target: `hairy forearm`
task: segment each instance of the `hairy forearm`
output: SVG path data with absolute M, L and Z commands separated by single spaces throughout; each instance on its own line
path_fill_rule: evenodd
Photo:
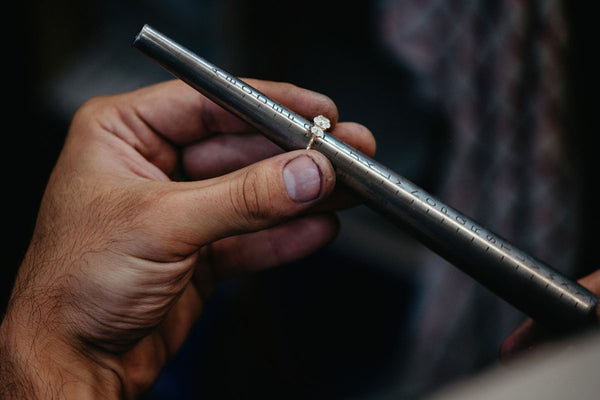
M 17 332 L 8 332 L 9 328 L 4 323 L 0 328 L 0 398 L 8 400 L 25 399 L 29 400 L 66 399 L 115 399 L 122 398 L 119 381 L 115 374 L 84 356 L 77 356 L 77 352 L 60 345 L 52 348 L 38 348 L 35 343 L 28 344 L 28 340 L 21 340 L 28 335 Z
M 13 297 L 8 312 L 0 326 L 0 399 L 20 399 L 35 400 L 58 399 L 116 399 L 122 397 L 120 381 L 114 372 L 95 361 L 88 355 L 82 352 L 80 347 L 61 338 L 57 328 L 50 323 L 43 324 L 50 318 L 41 318 L 40 315 L 47 315 L 48 311 L 37 308 L 37 317 L 32 316 L 32 307 L 23 305 L 29 301 Z
M 26 372 L 20 367 L 20 363 L 14 359 L 15 356 L 6 345 L 4 338 L 0 334 L 0 398 L 7 400 L 27 399 L 36 400 L 39 398 L 35 393 L 33 385 Z
M 0 399 L 128 399 L 133 399 L 149 388 L 159 372 L 155 348 L 146 346 L 151 360 L 141 351 L 118 352 L 105 348 L 98 339 L 106 326 L 110 326 L 101 318 L 103 314 L 92 306 L 106 303 L 94 295 L 86 302 L 82 293 L 91 294 L 82 289 L 74 273 L 87 262 L 71 254 L 67 257 L 61 254 L 58 247 L 51 245 L 41 246 L 34 239 L 19 270 L 6 315 L 0 326 Z M 122 336 L 115 335 L 112 343 L 122 341 Z M 136 362 L 138 352 L 144 362 Z
M 22 346 L 29 342 L 27 333 L 15 328 L 21 324 L 9 313 L 0 326 L 0 399 L 29 399 L 36 400 L 60 398 L 55 380 L 49 379 L 44 379 L 45 369 L 42 364 L 42 360 L 35 356 L 34 345 Z

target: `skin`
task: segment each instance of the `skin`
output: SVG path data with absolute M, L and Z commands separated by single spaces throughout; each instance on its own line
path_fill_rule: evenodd
M 0 326 L 0 397 L 7 399 L 115 398 L 134 399 L 149 389 L 166 363 L 182 345 L 218 282 L 304 257 L 330 241 L 339 231 L 333 211 L 354 204 L 341 190 L 335 190 L 335 174 L 328 160 L 318 152 L 305 150 L 283 153 L 252 129 L 177 80 L 123 94 L 92 99 L 76 113 L 62 151 L 45 191 L 32 241 L 19 271 L 6 316 Z M 339 122 L 335 104 L 325 96 L 287 84 L 247 80 L 254 87 L 307 118 L 322 114 L 332 120 L 332 134 L 371 157 L 376 145 L 371 133 L 362 125 Z M 501 351 L 505 359 L 552 338 L 532 321 L 528 321 L 506 340 Z M 290 170 L 314 172 L 313 181 L 298 197 L 291 196 L 284 177 Z M 600 271 L 580 280 L 590 289 L 600 294 Z
M 0 398 L 135 398 L 149 389 L 168 360 L 178 351 L 219 281 L 274 266 L 308 255 L 333 239 L 339 229 L 333 210 L 353 205 L 350 199 L 334 191 L 335 175 L 329 160 L 316 151 L 302 150 L 284 153 L 237 119 L 179 81 L 171 81 L 120 95 L 95 98 L 84 104 L 74 117 L 62 151 L 49 180 L 40 208 L 32 241 L 18 275 L 6 316 L 0 327 Z M 325 96 L 287 84 L 248 80 L 251 85 L 307 118 L 321 114 L 332 120 L 331 133 L 370 156 L 375 152 L 375 142 L 369 130 L 355 123 L 339 123 L 335 104 Z M 311 183 L 289 194 L 289 171 L 307 172 Z
M 556 340 L 559 340 L 564 337 L 549 331 L 533 321 L 532 319 L 528 319 L 506 338 L 503 343 L 500 350 L 500 355 L 502 359 L 507 360 L 523 355 L 542 346 L 543 345 Z M 600 269 L 579 280 L 580 284 L 596 294 L 600 295 Z M 596 309 L 596 318 L 600 324 L 600 304 Z

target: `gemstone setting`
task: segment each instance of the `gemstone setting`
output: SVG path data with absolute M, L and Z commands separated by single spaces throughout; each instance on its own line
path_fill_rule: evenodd
M 322 115 L 319 115 L 313 119 L 314 125 L 310 127 L 310 131 L 312 135 L 306 149 L 309 150 L 313 147 L 312 146 L 317 138 L 324 138 L 325 134 L 325 131 L 331 127 L 330 120 Z
M 319 127 L 315 125 L 313 125 L 310 129 L 311 132 L 313 136 L 320 138 L 324 137 L 324 130 Z
M 322 115 L 319 115 L 313 119 L 315 125 L 323 130 L 328 130 L 331 126 L 330 120 Z

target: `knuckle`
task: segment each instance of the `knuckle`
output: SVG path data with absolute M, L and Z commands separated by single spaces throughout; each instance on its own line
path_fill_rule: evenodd
M 230 188 L 230 201 L 236 217 L 248 224 L 252 225 L 259 221 L 267 220 L 271 214 L 272 203 L 270 194 L 268 190 L 268 179 L 257 171 L 253 170 L 249 170 L 244 173 L 242 177 L 232 182 Z
M 105 100 L 107 96 L 98 96 L 87 100 L 81 105 L 75 113 L 73 120 L 78 121 L 82 120 L 85 121 L 94 118 L 97 112 L 105 107 L 106 100 Z
M 72 119 L 69 134 L 80 137 L 87 137 L 92 136 L 98 131 L 95 129 L 90 129 L 97 126 L 106 127 L 106 125 L 111 118 L 115 111 L 115 105 L 110 96 L 98 96 L 85 101 L 78 109 L 75 113 Z

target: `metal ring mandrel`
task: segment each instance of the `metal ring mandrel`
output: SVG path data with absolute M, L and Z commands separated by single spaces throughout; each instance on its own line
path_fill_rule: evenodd
M 453 209 L 411 182 L 331 135 L 325 135 L 325 121 L 317 117 L 314 124 L 271 99 L 250 85 L 204 60 L 148 26 L 144 26 L 133 42 L 133 46 L 207 97 L 247 122 L 285 150 L 312 148 L 318 138 L 318 145 L 313 149 L 325 155 L 335 168 L 338 181 L 343 183 L 371 208 L 410 234 L 496 294 L 540 323 L 555 330 L 569 331 L 597 324 L 596 308 L 598 304 L 598 296 L 541 261 L 522 251 L 461 213 Z

